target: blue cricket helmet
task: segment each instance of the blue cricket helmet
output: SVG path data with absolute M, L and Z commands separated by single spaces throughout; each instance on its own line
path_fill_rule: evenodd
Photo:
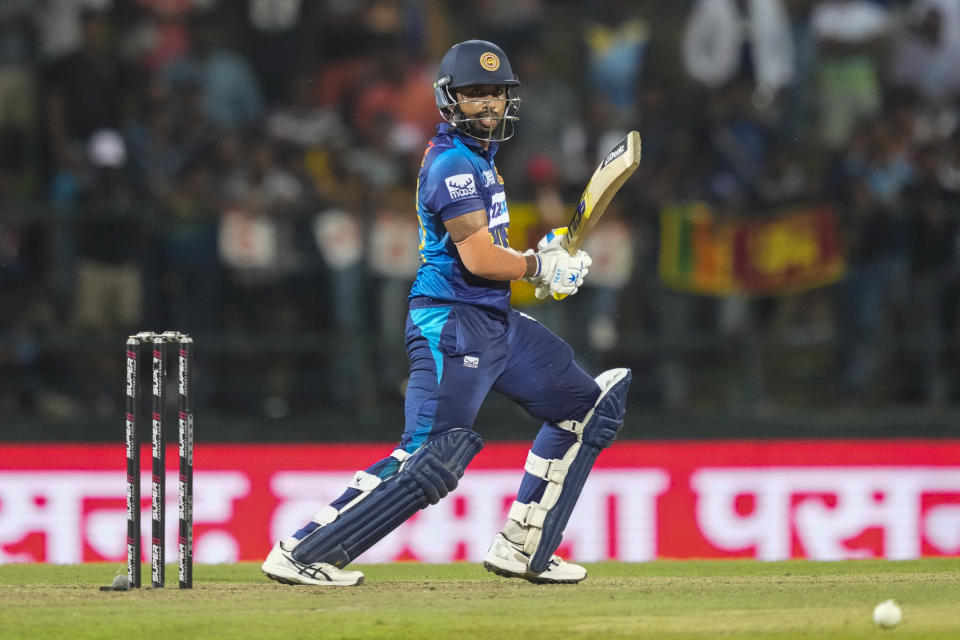
M 482 40 L 469 40 L 455 45 L 446 53 L 440 63 L 437 79 L 434 86 L 438 109 L 450 108 L 453 103 L 451 89 L 474 85 L 496 85 L 519 86 L 520 82 L 512 71 L 509 61 L 504 51 L 497 45 L 491 42 Z
M 512 136 L 513 126 L 519 106 L 519 99 L 516 94 L 516 88 L 521 83 L 513 72 L 506 54 L 497 44 L 483 40 L 469 40 L 455 45 L 445 54 L 440 63 L 437 80 L 434 84 L 434 92 L 437 106 L 444 118 L 472 137 L 488 140 L 505 140 Z M 507 107 L 501 122 L 499 135 L 494 136 L 494 131 L 482 132 L 475 130 L 473 123 L 464 117 L 454 93 L 455 89 L 475 85 L 498 85 L 507 87 Z M 509 124 L 509 135 L 506 131 Z

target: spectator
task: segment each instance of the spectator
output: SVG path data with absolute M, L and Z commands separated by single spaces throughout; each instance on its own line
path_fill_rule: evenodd
M 303 186 L 296 177 L 282 168 L 276 161 L 275 147 L 269 140 L 259 139 L 251 144 L 249 160 L 239 165 L 227 176 L 223 185 L 223 193 L 227 204 L 220 225 L 222 255 L 236 286 L 257 291 L 268 298 L 275 298 L 286 293 L 282 288 L 283 281 L 297 266 L 298 258 L 296 250 L 292 216 L 302 204 L 305 193 Z M 247 329 L 262 329 L 271 312 L 262 306 L 250 307 L 248 300 L 257 297 L 248 293 L 240 296 L 234 309 L 248 319 L 240 323 Z
M 161 277 L 156 281 L 162 283 L 166 303 L 161 306 L 169 316 L 163 326 L 174 326 L 187 333 L 200 334 L 221 329 L 221 304 L 222 278 L 217 252 L 217 222 L 216 177 L 212 163 L 204 155 L 194 158 L 182 168 L 172 185 L 172 191 L 162 203 L 161 252 Z
M 276 141 L 288 143 L 305 150 L 320 148 L 325 145 L 345 146 L 353 132 L 348 127 L 335 109 L 320 107 L 315 102 L 312 89 L 313 81 L 308 74 L 297 74 L 291 85 L 291 93 L 283 104 L 272 109 L 267 117 L 265 125 L 268 135 Z
M 508 54 L 530 43 L 541 43 L 546 23 L 548 4 L 545 0 L 473 0 L 462 5 L 465 10 L 458 18 L 477 23 L 477 36 L 500 44 Z
M 904 200 L 908 203 L 911 279 L 908 329 L 917 339 L 917 349 L 911 349 L 908 358 L 909 370 L 917 372 L 904 378 L 910 392 L 918 392 L 929 405 L 940 406 L 947 400 L 950 390 L 948 362 L 946 355 L 946 341 L 955 327 L 955 310 L 951 308 L 951 297 L 955 295 L 960 274 L 960 191 L 947 190 L 938 177 L 941 150 L 931 144 L 917 150 L 918 179 L 907 188 Z
M 45 157 L 48 200 L 58 207 L 58 213 L 69 214 L 70 208 L 78 204 L 82 194 L 89 194 L 96 177 L 89 160 L 87 151 L 97 131 L 117 131 L 122 124 L 122 104 L 138 79 L 136 72 L 118 59 L 112 36 L 112 25 L 109 15 L 100 9 L 86 8 L 78 14 L 82 28 L 81 48 L 54 60 L 44 69 L 42 93 L 47 147 Z M 59 225 L 54 240 L 54 297 L 57 308 L 65 317 L 70 317 L 75 307 L 77 245 L 78 239 L 67 222 Z
M 842 201 L 848 196 L 847 190 L 852 182 L 864 178 L 868 169 L 868 159 L 870 152 L 872 131 L 876 123 L 869 121 L 861 121 L 851 132 L 843 148 L 837 152 L 829 159 L 824 178 L 824 195 L 833 201 Z
M 630 9 L 629 4 L 621 0 L 607 0 L 597 5 L 594 17 L 585 23 L 583 34 L 586 44 L 585 76 L 590 98 L 588 105 L 597 105 L 598 109 L 610 117 L 609 128 L 625 127 L 635 119 L 637 99 L 649 37 L 648 23 Z
M 34 16 L 35 8 L 31 0 L 1 0 L 0 5 L 0 145 L 4 178 L 12 180 L 12 192 L 25 195 L 37 178 L 37 156 L 32 150 L 37 141 L 36 118 L 36 77 L 34 64 L 37 54 L 35 42 Z M 5 187 L 3 191 L 9 194 L 11 190 Z
M 363 293 L 365 289 L 365 274 L 363 256 L 366 230 L 357 216 L 358 203 L 342 196 L 344 201 L 322 211 L 313 220 L 314 238 L 327 268 L 329 299 L 333 339 L 328 377 L 330 381 L 329 388 L 335 401 L 353 406 L 362 422 L 367 422 L 376 408 L 374 391 L 375 381 L 364 344 L 366 335 L 358 331 L 358 327 L 366 327 L 364 320 Z
M 54 60 L 74 53 L 83 46 L 85 26 L 85 14 L 90 12 L 107 13 L 113 9 L 113 0 L 46 0 L 39 2 L 32 0 L 31 4 L 36 5 L 39 41 L 43 60 Z
M 371 273 L 374 277 L 378 310 L 376 328 L 378 336 L 380 363 L 376 369 L 383 389 L 398 390 L 400 382 L 406 377 L 407 359 L 401 343 L 395 338 L 403 329 L 403 316 L 394 312 L 406 304 L 406 299 L 420 263 L 420 257 L 415 244 L 410 241 L 419 234 L 416 217 L 408 215 L 407 207 L 414 197 L 413 193 L 396 186 L 386 191 L 379 199 L 382 204 L 374 211 L 367 251 Z
M 315 77 L 316 105 L 322 108 L 336 110 L 344 121 L 351 121 L 353 114 L 353 104 L 364 92 L 366 79 L 377 72 L 377 56 L 387 47 L 403 47 L 415 56 L 421 45 L 415 36 L 408 33 L 405 19 L 407 15 L 396 0 L 378 0 L 374 2 L 359 2 L 329 3 L 325 10 L 318 14 L 314 30 L 317 50 L 313 55 L 324 61 L 314 69 Z M 412 11 L 412 22 L 417 25 L 419 12 L 415 7 Z
M 914 0 L 909 7 L 907 28 L 894 46 L 891 68 L 891 79 L 894 86 L 909 87 L 931 104 L 944 105 L 960 93 L 960 65 L 956 64 L 960 57 L 960 4 L 952 0 Z
M 158 72 L 171 61 L 187 53 L 189 49 L 189 33 L 186 23 L 187 19 L 199 4 L 197 0 L 134 0 L 133 4 L 140 8 L 133 19 L 134 23 L 125 38 L 127 52 L 145 70 L 152 75 Z
M 767 124 L 751 99 L 749 85 L 741 78 L 714 92 L 709 96 L 707 123 L 712 162 L 709 189 L 711 199 L 730 211 L 740 211 L 752 202 L 757 195 L 768 158 L 770 142 Z
M 94 132 L 106 129 L 116 130 L 120 128 L 122 119 L 122 101 L 134 85 L 134 71 L 118 58 L 111 31 L 112 25 L 106 13 L 86 9 L 82 14 L 82 45 L 80 49 L 54 61 L 47 71 L 45 105 L 50 150 L 55 167 L 68 170 L 77 163 Z
M 289 332 L 300 328 L 301 320 L 292 283 L 294 277 L 304 264 L 297 247 L 296 215 L 301 213 L 306 193 L 304 185 L 278 161 L 275 145 L 266 138 L 255 140 L 248 149 L 240 149 L 250 157 L 239 163 L 227 177 L 223 186 L 225 206 L 219 221 L 219 251 L 226 277 L 225 308 L 227 330 L 236 334 L 257 334 L 263 332 Z M 287 414 L 296 371 L 294 354 L 283 352 L 261 356 L 257 368 L 266 376 L 260 388 L 264 397 L 256 399 L 269 417 L 280 418 Z
M 143 292 L 138 261 L 142 245 L 142 222 L 137 216 L 124 174 L 127 157 L 124 141 L 117 131 L 106 129 L 93 134 L 87 152 L 94 173 L 90 189 L 82 194 L 87 211 L 77 224 L 78 255 L 74 326 L 81 331 L 92 333 L 124 332 L 128 335 L 136 331 L 141 319 Z
M 202 92 L 206 117 L 211 125 L 220 131 L 239 131 L 251 127 L 258 122 L 263 112 L 263 98 L 254 71 L 245 57 L 228 45 L 229 33 L 232 26 L 229 20 L 219 24 L 217 13 L 196 15 L 191 23 L 191 51 L 168 64 L 163 71 L 163 78 L 177 88 L 197 84 Z
M 786 5 L 790 23 L 790 36 L 794 51 L 794 67 L 791 81 L 783 93 L 781 131 L 782 135 L 795 139 L 805 139 L 816 114 L 815 84 L 816 42 L 811 23 L 812 12 L 819 0 L 787 0 Z
M 794 51 L 788 16 L 781 0 L 698 0 L 691 11 L 683 38 L 683 54 L 687 71 L 693 79 L 711 88 L 718 88 L 738 77 L 749 79 L 754 88 L 754 99 L 757 106 L 768 107 L 778 92 L 792 80 L 794 69 Z
M 349 120 L 353 130 L 363 145 L 371 147 L 383 145 L 394 154 L 415 154 L 420 157 L 419 142 L 423 137 L 433 135 L 438 119 L 434 114 L 434 98 L 431 91 L 432 81 L 429 71 L 423 63 L 407 53 L 399 43 L 386 43 L 374 53 L 372 66 L 361 80 L 364 86 L 353 102 Z
M 846 276 L 839 286 L 838 315 L 837 321 L 841 389 L 850 398 L 862 401 L 881 364 L 880 332 L 888 318 L 884 305 L 889 294 L 901 245 L 896 221 L 888 206 L 879 201 L 865 180 L 857 180 L 850 185 L 845 206 L 848 269 Z
M 764 168 L 757 182 L 757 194 L 761 205 L 766 208 L 775 209 L 812 200 L 814 193 L 808 169 L 794 148 L 779 140 L 770 151 L 769 160 L 764 164 Z
M 164 103 L 149 106 L 144 119 L 131 122 L 125 128 L 125 137 L 128 143 L 132 177 L 140 190 L 140 196 L 150 199 L 164 200 L 169 197 L 175 182 L 183 167 L 190 159 L 190 150 L 179 144 L 175 137 L 176 133 L 173 115 Z
M 276 106 L 289 97 L 296 70 L 307 63 L 305 43 L 307 32 L 305 14 L 315 3 L 298 0 L 247 0 L 247 49 L 250 63 L 257 75 L 258 83 L 262 87 L 264 100 L 268 106 Z
M 0 416 L 15 416 L 21 411 L 32 411 L 40 401 L 39 392 L 44 385 L 42 376 L 45 363 L 37 345 L 55 325 L 47 283 L 44 281 L 46 265 L 50 259 L 46 249 L 45 228 L 32 220 L 36 207 L 28 194 L 23 192 L 18 174 L 21 169 L 9 147 L 0 145 L 0 201 L 7 211 L 18 210 L 27 214 L 10 217 L 0 214 L 0 334 L 6 336 L 0 345 Z
M 829 148 L 836 149 L 843 145 L 853 128 L 859 120 L 876 116 L 882 108 L 881 69 L 877 58 L 885 42 L 889 27 L 889 16 L 886 9 L 869 0 L 823 0 L 813 8 L 811 23 L 818 50 L 817 70 L 819 87 L 818 94 L 821 139 Z

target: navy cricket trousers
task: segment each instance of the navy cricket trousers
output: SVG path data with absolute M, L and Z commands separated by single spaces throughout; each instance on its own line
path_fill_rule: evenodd
M 399 446 L 411 454 L 429 439 L 452 428 L 472 428 L 482 403 L 492 389 L 506 395 L 543 423 L 531 448 L 538 456 L 549 459 L 560 458 L 577 439 L 574 433 L 556 427 L 555 423 L 570 419 L 582 419 L 598 399 L 601 388 L 573 360 L 573 350 L 568 344 L 530 316 L 512 309 L 507 315 L 481 307 L 463 304 L 424 304 L 424 299 L 414 299 L 408 314 L 406 329 L 406 346 L 410 361 L 410 376 L 405 398 L 405 428 Z M 525 473 L 516 498 L 521 503 L 539 500 L 546 486 L 546 481 Z M 395 473 L 400 463 L 394 457 L 385 457 L 368 468 L 367 472 L 385 479 Z M 359 493 L 356 489 L 349 489 L 331 505 L 339 510 Z M 305 535 L 316 526 L 312 524 L 298 532 L 297 537 Z
M 404 433 L 400 444 L 411 453 L 429 438 L 452 428 L 472 428 L 482 403 L 492 389 L 509 397 L 534 417 L 546 423 L 582 418 L 600 395 L 599 386 L 573 361 L 573 350 L 568 344 L 528 315 L 512 309 L 506 317 L 492 310 L 464 304 L 412 307 L 407 319 L 406 342 L 410 363 L 410 378 L 406 393 Z

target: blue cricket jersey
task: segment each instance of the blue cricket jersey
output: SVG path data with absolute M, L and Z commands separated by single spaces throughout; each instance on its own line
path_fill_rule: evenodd
M 486 151 L 476 140 L 462 134 L 454 126 L 444 123 L 437 126 L 438 133 L 429 141 L 420 169 L 417 186 L 417 214 L 419 222 L 419 241 L 420 265 L 409 298 L 426 297 L 439 302 L 464 303 L 491 308 L 506 314 L 510 308 L 510 282 L 484 279 L 469 272 L 463 264 L 456 247 L 445 228 L 443 222 L 476 210 L 486 210 L 489 230 L 494 244 L 509 247 L 508 234 L 509 218 L 502 179 L 497 172 L 493 159 L 498 147 L 494 141 Z

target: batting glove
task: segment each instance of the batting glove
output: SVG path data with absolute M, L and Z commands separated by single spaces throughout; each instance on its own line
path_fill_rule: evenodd
M 568 230 L 567 227 L 560 227 L 548 231 L 540 240 L 537 245 L 537 251 L 541 253 L 557 249 L 562 249 L 561 240 L 566 235 Z
M 578 250 L 574 256 L 570 256 L 567 252 L 558 245 L 549 247 L 549 241 L 546 250 L 534 252 L 529 249 L 524 255 L 534 254 L 537 258 L 539 268 L 535 274 L 524 279 L 537 287 L 535 294 L 540 300 L 552 295 L 557 299 L 577 293 L 588 271 L 588 267 L 593 263 L 586 251 Z

